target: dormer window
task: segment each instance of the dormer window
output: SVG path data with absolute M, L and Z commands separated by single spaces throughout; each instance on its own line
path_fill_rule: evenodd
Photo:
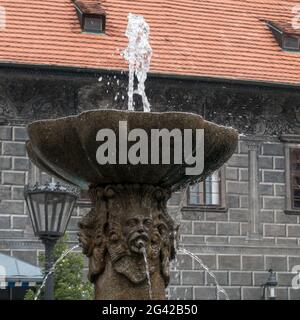
M 283 48 L 287 50 L 299 50 L 299 38 L 290 36 L 284 36 L 283 41 Z
M 74 2 L 75 6 L 80 23 L 82 31 L 89 33 L 105 33 L 105 26 L 106 16 L 105 12 L 97 0 L 79 0 Z
M 266 23 L 272 32 L 276 40 L 282 49 L 286 51 L 300 52 L 300 30 L 294 29 L 291 24 L 288 23 L 267 21 Z

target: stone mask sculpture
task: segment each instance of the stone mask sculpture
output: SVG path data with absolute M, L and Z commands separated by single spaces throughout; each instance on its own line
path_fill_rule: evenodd
M 131 297 L 131 283 L 144 287 L 140 294 L 140 298 L 149 299 L 149 293 L 147 287 L 147 276 L 142 248 L 146 249 L 150 275 L 154 282 L 152 294 L 157 298 L 164 299 L 164 289 L 169 281 L 169 262 L 175 255 L 174 240 L 177 230 L 175 225 L 166 212 L 166 203 L 171 193 L 155 186 L 134 184 L 135 185 L 111 185 L 104 187 L 96 187 L 90 194 L 96 207 L 80 222 L 79 240 L 82 244 L 84 253 L 89 257 L 89 280 L 96 284 L 96 296 L 109 299 L 115 298 L 122 299 L 127 299 Z M 116 279 L 118 280 L 112 290 L 109 289 Z M 107 220 L 102 217 L 109 217 Z M 116 285 L 120 288 L 116 290 Z

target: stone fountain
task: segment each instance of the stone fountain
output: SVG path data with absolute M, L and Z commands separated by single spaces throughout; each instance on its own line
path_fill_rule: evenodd
M 175 257 L 178 232 L 178 227 L 167 212 L 167 202 L 173 192 L 205 178 L 223 165 L 232 155 L 237 145 L 238 135 L 234 129 L 223 127 L 204 120 L 200 115 L 180 112 L 166 112 L 162 113 L 133 111 L 133 93 L 142 95 L 145 111 L 149 111 L 149 103 L 145 96 L 144 85 L 152 51 L 147 40 L 149 27 L 140 16 L 131 16 L 133 23 L 127 28 L 127 34 L 130 40 L 126 53 L 130 65 L 129 111 L 111 110 L 90 110 L 79 115 L 53 120 L 36 121 L 28 126 L 29 141 L 27 143 L 27 150 L 30 158 L 39 168 L 53 176 L 88 190 L 92 204 L 92 208 L 79 224 L 79 240 L 84 254 L 89 258 L 89 280 L 95 285 L 95 299 L 165 299 L 165 290 L 169 281 L 169 263 Z M 153 151 L 153 145 L 140 143 L 134 153 L 142 152 L 147 158 L 133 163 L 128 161 L 128 150 L 139 142 L 127 141 L 128 133 L 136 129 L 143 130 L 145 136 L 149 138 L 154 130 L 176 132 L 183 137 L 187 130 L 192 132 L 190 149 L 182 148 L 183 140 L 169 140 L 170 161 L 166 163 L 162 161 L 150 162 L 154 158 L 161 160 L 162 156 Z M 115 138 L 110 141 L 112 145 L 116 146 L 126 142 L 126 147 L 107 150 L 113 162 L 99 161 L 97 156 L 100 143 L 99 132 L 103 128 L 106 133 L 115 134 Z M 202 148 L 204 161 L 203 170 L 196 174 L 187 174 L 187 169 L 191 167 L 190 162 L 178 160 L 193 158 L 198 149 L 200 143 Z M 140 82 L 137 91 L 133 91 L 134 74 Z M 202 140 L 196 139 L 199 130 L 205 133 Z M 126 127 L 120 127 L 120 123 L 126 123 Z M 134 61 L 139 57 L 145 61 Z M 178 150 L 182 150 L 178 158 Z M 134 48 L 139 49 L 138 55 Z M 162 146 L 162 142 L 157 143 Z
M 151 113 L 111 110 L 90 110 L 79 115 L 53 120 L 43 120 L 34 122 L 28 126 L 29 139 L 27 146 L 29 156 L 34 163 L 43 170 L 60 179 L 79 186 L 84 189 L 88 189 L 92 204 L 92 209 L 80 222 L 79 238 L 84 253 L 89 259 L 89 280 L 95 284 L 95 299 L 164 299 L 166 286 L 169 280 L 169 263 L 175 257 L 177 226 L 167 212 L 166 204 L 172 192 L 180 189 L 190 183 L 202 180 L 225 163 L 233 153 L 237 145 L 238 135 L 234 129 L 222 127 L 204 120 L 200 115 L 176 112 Z M 177 164 L 173 160 L 170 164 L 98 164 L 96 154 L 99 144 L 96 138 L 99 129 L 105 128 L 114 131 L 119 141 L 125 133 L 119 131 L 119 121 L 127 121 L 127 131 L 142 127 L 150 136 L 151 129 L 178 129 L 182 132 L 186 129 L 204 129 L 204 171 L 199 175 L 186 175 L 187 163 Z M 147 278 L 147 271 L 143 251 L 146 252 L 150 282 Z M 170 153 L 174 153 L 174 145 L 171 144 Z M 197 148 L 193 139 L 193 149 Z

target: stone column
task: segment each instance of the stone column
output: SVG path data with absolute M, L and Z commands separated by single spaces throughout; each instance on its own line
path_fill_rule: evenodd
M 79 224 L 80 229 L 79 238 L 84 253 L 89 259 L 89 280 L 95 285 L 95 299 L 101 300 L 106 299 L 131 299 L 135 300 L 150 299 L 165 299 L 165 289 L 169 281 L 169 264 L 175 255 L 175 236 L 177 232 L 174 222 L 168 215 L 166 205 L 171 193 L 169 190 L 149 185 L 114 185 L 91 187 L 89 192 L 94 207 L 82 220 Z
M 254 140 L 247 142 L 248 146 L 248 177 L 249 175 L 248 197 L 249 213 L 250 221 L 248 235 L 248 239 L 260 239 L 261 237 L 258 230 L 259 224 L 260 203 L 259 192 L 259 180 L 258 157 L 258 153 L 260 148 L 261 142 Z

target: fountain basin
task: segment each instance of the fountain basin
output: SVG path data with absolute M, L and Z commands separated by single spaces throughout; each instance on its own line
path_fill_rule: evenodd
M 92 206 L 91 211 L 84 216 L 79 224 L 79 241 L 84 253 L 89 258 L 89 280 L 95 285 L 95 299 L 165 299 L 165 287 L 170 279 L 169 263 L 175 256 L 175 245 L 178 235 L 178 226 L 168 214 L 167 202 L 172 192 L 190 183 L 202 180 L 224 164 L 235 150 L 238 140 L 238 134 L 234 129 L 222 127 L 204 120 L 200 115 L 178 112 L 150 113 L 113 110 L 90 110 L 79 115 L 53 120 L 36 121 L 28 126 L 29 141 L 26 143 L 29 156 L 36 165 L 53 176 L 89 190 Z M 97 141 L 98 133 L 102 129 L 108 129 L 115 137 L 117 146 L 132 129 L 142 129 L 146 137 L 151 137 L 152 129 L 165 129 L 169 132 L 176 128 L 180 136 L 184 136 L 187 128 L 194 133 L 187 152 L 181 141 L 169 143 L 171 156 L 181 145 L 186 160 L 195 153 L 200 143 L 205 144 L 201 150 L 204 160 L 204 169 L 193 175 L 185 174 L 189 161 L 175 161 L 174 155 L 167 164 L 154 164 L 150 161 L 143 164 L 120 164 L 119 156 L 124 154 L 116 147 L 114 154 L 118 160 L 117 164 L 101 164 L 96 155 L 101 142 Z M 205 138 L 197 140 L 196 135 L 197 129 L 203 129 Z M 120 128 L 120 121 L 124 121 L 128 127 L 123 132 Z M 152 144 L 147 144 L 146 153 L 151 156 Z M 127 147 L 127 152 L 137 141 L 131 141 Z M 166 145 L 161 143 L 160 151 Z
M 42 120 L 31 123 L 28 127 L 29 140 L 26 145 L 29 156 L 36 165 L 51 175 L 77 185 L 83 189 L 87 189 L 92 185 L 123 184 L 146 184 L 169 188 L 174 191 L 187 184 L 202 180 L 225 163 L 233 153 L 237 145 L 238 135 L 234 129 L 220 126 L 205 120 L 197 114 L 178 112 L 150 113 L 113 110 L 90 110 L 77 115 L 53 120 Z M 101 129 L 110 129 L 117 133 L 119 129 L 119 121 L 127 121 L 128 131 L 137 128 L 143 128 L 150 137 L 151 129 L 178 129 L 182 131 L 186 129 L 204 129 L 204 171 L 198 175 L 186 175 L 185 169 L 189 166 L 184 163 L 180 164 L 154 164 L 110 164 L 100 165 L 96 159 L 96 151 L 100 144 L 96 139 L 97 132 Z M 197 146 L 194 138 L 193 143 L 193 150 Z M 173 154 L 173 145 L 171 145 L 171 154 Z

